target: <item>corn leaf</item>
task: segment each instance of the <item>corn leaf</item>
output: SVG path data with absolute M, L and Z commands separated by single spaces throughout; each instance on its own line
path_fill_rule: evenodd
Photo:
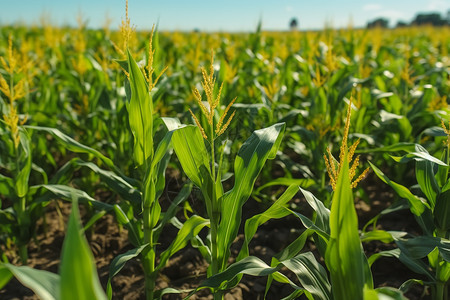
M 28 183 L 32 165 L 32 156 L 30 146 L 30 137 L 25 130 L 21 129 L 19 133 L 20 135 L 20 142 L 21 150 L 20 155 L 18 160 L 18 164 L 19 171 L 15 181 L 16 185 L 17 197 L 25 197 L 28 191 L 29 186 Z
M 422 160 L 426 160 L 437 164 L 445 167 L 448 165 L 446 164 L 440 160 L 432 156 L 427 152 L 421 152 L 414 152 L 408 153 L 403 156 L 399 157 L 395 156 L 391 156 L 394 160 L 401 163 L 405 163 L 414 160 L 418 161 Z
M 208 278 L 200 284 L 200 288 L 205 287 L 215 288 L 219 288 L 222 284 L 222 283 L 231 281 L 233 278 L 240 274 L 245 274 L 255 276 L 266 276 L 280 270 L 282 267 L 281 263 L 276 267 L 270 267 L 264 262 L 258 258 L 253 256 L 249 256 L 235 263 L 230 266 L 224 271 Z
M 327 277 L 326 271 L 317 261 L 312 253 L 308 252 L 299 255 L 287 260 L 280 262 L 275 266 L 271 267 L 257 257 L 249 256 L 229 266 L 226 270 L 211 277 L 202 282 L 200 286 L 197 290 L 207 287 L 214 288 L 222 287 L 223 283 L 232 281 L 235 277 L 240 275 L 263 276 L 271 275 L 279 282 L 290 284 L 294 289 L 305 292 L 306 294 L 315 296 L 307 299 L 332 299 L 330 293 L 331 287 Z M 277 272 L 284 266 L 296 274 L 302 286 L 298 286 L 281 273 Z
M 195 238 L 198 234 L 205 226 L 209 226 L 210 223 L 208 219 L 205 219 L 199 216 L 194 215 L 185 222 L 182 227 L 178 232 L 176 237 L 167 249 L 161 253 L 160 258 L 160 262 L 158 265 L 157 269 L 160 269 L 164 267 L 168 259 L 174 254 L 178 251 L 184 248 L 191 239 Z
M 140 231 L 139 225 L 135 222 L 131 222 L 129 218 L 118 204 L 116 204 L 112 207 L 115 213 L 116 219 L 117 220 L 119 224 L 123 225 L 127 228 L 128 232 L 128 237 L 131 243 L 135 246 L 141 245 L 142 231 L 141 229 Z
M 75 199 L 75 205 L 72 206 L 72 211 L 68 223 L 67 233 L 63 245 L 60 269 L 61 283 L 61 299 L 74 300 L 88 300 L 95 299 L 97 300 L 106 299 L 106 296 L 102 289 L 98 276 L 94 259 L 86 239 L 82 233 L 80 222 L 80 218 L 77 204 Z
M 179 208 L 179 205 L 185 201 L 189 196 L 191 194 L 192 188 L 192 183 L 186 183 L 182 188 L 175 198 L 169 202 L 171 203 L 168 209 L 162 214 L 162 218 L 158 225 L 159 226 L 154 229 L 154 231 L 153 235 L 155 240 L 158 240 L 161 233 L 164 227 L 176 214 Z
M 249 255 L 249 250 L 248 248 L 249 244 L 256 232 L 258 227 L 266 222 L 271 219 L 277 219 L 282 218 L 290 214 L 290 211 L 285 208 L 287 204 L 295 195 L 298 191 L 297 185 L 290 185 L 286 190 L 266 211 L 260 214 L 254 216 L 246 221 L 244 230 L 245 236 L 244 243 L 238 256 L 237 261 Z
M 0 174 L 0 194 L 6 196 L 4 197 L 10 198 L 14 195 L 15 191 L 14 187 L 14 183 L 12 179 L 12 178 Z
M 153 181 L 155 184 L 155 199 L 159 199 L 159 198 L 164 190 L 165 186 L 165 175 L 166 169 L 170 159 L 172 153 L 171 144 L 171 140 L 173 131 L 168 131 L 163 138 L 159 143 L 156 150 L 148 172 L 151 172 L 153 177 Z
M 417 236 L 419 237 L 408 239 L 398 239 L 395 241 L 400 250 L 406 255 L 412 259 L 420 259 L 425 257 L 432 251 L 437 247 L 443 259 L 448 262 L 450 261 L 450 241 L 446 239 L 429 236 Z
M 1 265 L 0 263 L 0 289 L 2 289 L 10 280 L 13 276 L 12 272 L 2 263 Z
M 326 208 L 322 201 L 318 200 L 312 193 L 308 191 L 303 189 L 300 186 L 300 190 L 303 194 L 308 203 L 313 209 L 317 214 L 317 217 L 315 221 L 315 225 L 317 226 L 325 232 L 328 233 L 330 232 L 329 217 L 330 219 L 330 209 Z
M 277 151 L 285 130 L 285 123 L 279 123 L 270 127 L 255 131 L 243 145 L 238 152 L 235 162 L 234 168 L 235 174 L 235 183 L 233 188 L 223 196 L 222 200 L 221 221 L 218 229 L 219 269 L 223 270 L 226 266 L 230 251 L 231 244 L 235 238 L 241 221 L 242 207 L 251 195 L 255 181 L 267 159 L 274 157 Z
M 440 189 L 435 178 L 433 170 L 434 164 L 429 161 L 416 161 L 416 178 L 422 191 L 427 198 L 432 210 L 435 207 L 437 198 L 440 192 Z
M 0 263 L 0 290 L 13 276 L 25 286 L 31 289 L 40 299 L 52 300 L 65 299 L 60 297 L 60 276 L 56 274 L 46 271 L 34 269 L 27 266 L 16 266 L 5 263 Z
M 150 161 L 153 155 L 153 104 L 144 76 L 129 51 L 127 53 L 130 89 L 131 93 L 129 103 L 127 103 L 127 108 L 129 115 L 129 124 L 134 137 L 134 158 L 138 166 L 143 165 L 150 157 Z
M 55 138 L 68 150 L 77 153 L 85 153 L 90 154 L 100 159 L 104 163 L 112 170 L 118 174 L 122 175 L 121 171 L 118 169 L 110 159 L 102 154 L 98 151 L 94 149 L 84 145 L 78 142 L 72 138 L 66 135 L 57 129 L 48 127 L 34 126 L 23 126 L 26 128 L 35 130 L 44 131 L 50 134 Z
M 402 292 L 398 290 L 393 288 L 384 287 L 382 288 L 375 289 L 365 288 L 364 291 L 364 300 L 381 300 L 379 299 L 386 300 L 407 300 L 407 298 L 403 296 Z
M 450 190 L 445 190 L 447 191 L 443 192 L 438 196 L 434 210 L 434 217 L 436 222 L 439 229 L 447 231 L 450 230 Z
M 62 185 L 53 185 L 50 184 L 46 185 L 39 185 L 53 193 L 57 197 L 59 197 L 67 201 L 71 201 L 75 200 L 81 203 L 89 203 L 95 208 L 99 210 L 111 211 L 113 208 L 113 206 L 109 204 L 101 202 L 95 199 L 90 196 L 85 192 L 68 186 Z
M 279 185 L 284 186 L 296 185 L 300 186 L 304 188 L 307 188 L 315 184 L 315 181 L 311 179 L 306 179 L 286 178 L 277 178 L 273 180 L 272 180 L 257 188 L 255 191 L 257 193 L 261 192 L 264 189 L 271 186 L 275 186 Z
M 329 271 L 333 288 L 333 295 L 335 300 L 356 299 L 363 299 L 363 288 L 366 283 L 365 258 L 359 236 L 357 215 L 354 206 L 352 190 L 350 185 L 347 153 L 345 153 L 337 183 L 332 199 L 330 214 L 330 239 L 326 250 L 325 261 Z
M 396 248 L 391 250 L 383 251 L 376 253 L 369 257 L 368 262 L 370 266 L 377 260 L 382 257 L 394 257 L 398 259 L 406 266 L 411 270 L 419 274 L 424 275 L 428 277 L 430 281 L 434 281 L 434 275 L 427 269 L 429 268 L 422 260 L 418 259 L 414 259 L 404 253 L 400 249 Z
M 283 265 L 294 273 L 295 273 L 302 287 L 306 289 L 310 293 L 314 296 L 315 299 L 332 299 L 331 292 L 331 286 L 329 282 L 327 272 L 320 264 L 315 258 L 312 252 L 307 252 L 296 256 L 288 260 L 281 262 Z
M 367 153 L 386 152 L 391 152 L 404 151 L 409 153 L 410 152 L 414 152 L 417 144 L 411 143 L 398 143 L 396 144 L 387 146 L 373 149 L 366 149 L 356 150 L 356 153 Z
M 411 211 L 418 218 L 416 218 L 419 223 L 424 231 L 431 234 L 433 227 L 433 222 L 431 216 L 431 212 L 430 207 L 427 202 L 422 202 L 418 197 L 414 195 L 405 187 L 390 180 L 384 173 L 371 163 L 369 163 L 376 175 L 384 182 L 393 188 L 399 196 L 407 200 Z
M 292 211 L 291 212 L 291 213 L 298 217 L 302 223 L 304 227 L 313 231 L 326 241 L 327 244 L 330 238 L 330 234 L 323 229 L 319 227 L 311 220 L 307 217 L 299 213 Z
M 204 168 L 209 169 L 208 153 L 204 144 L 203 138 L 197 126 L 190 125 L 178 129 L 173 133 L 172 140 L 174 149 L 185 173 L 193 183 L 199 187 L 202 187 L 204 180 L 199 171 Z
M 107 286 L 107 295 L 109 300 L 112 299 L 112 290 L 111 279 L 120 272 L 120 271 L 125 265 L 128 261 L 136 257 L 144 250 L 150 245 L 146 244 L 137 248 L 131 249 L 126 252 L 115 257 L 111 263 L 109 267 L 109 276 Z
M 173 147 L 185 173 L 189 178 L 202 192 L 209 217 L 213 215 L 212 208 L 212 201 L 215 199 L 209 199 L 212 193 L 214 182 L 211 175 L 210 166 L 209 153 L 205 147 L 204 140 L 198 126 L 189 125 L 175 130 L 172 136 L 172 141 Z M 216 195 L 222 190 L 216 189 Z
M 87 162 L 77 158 L 74 159 L 69 162 L 74 166 L 87 167 L 100 176 L 104 183 L 112 190 L 121 196 L 123 199 L 128 200 L 134 203 L 140 203 L 141 199 L 141 193 L 127 181 L 120 176 L 111 171 L 103 170 L 93 163 Z

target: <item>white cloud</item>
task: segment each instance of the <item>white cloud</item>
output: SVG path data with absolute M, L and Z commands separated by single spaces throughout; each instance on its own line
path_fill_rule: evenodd
M 286 12 L 291 12 L 293 9 L 293 7 L 291 6 L 286 6 L 285 8 Z
M 368 3 L 370 4 L 366 4 L 363 6 L 363 10 L 366 11 L 378 11 L 382 9 L 382 6 L 378 4 L 374 3 Z

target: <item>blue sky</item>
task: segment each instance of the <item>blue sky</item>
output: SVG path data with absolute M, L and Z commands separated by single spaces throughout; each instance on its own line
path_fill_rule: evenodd
M 399 20 L 410 22 L 418 12 L 438 12 L 444 15 L 450 8 L 450 0 L 334 0 L 272 0 L 227 0 L 218 1 L 214 0 L 206 1 L 194 0 L 190 1 L 174 0 L 129 0 L 129 14 L 132 24 L 136 25 L 137 29 L 150 29 L 153 23 L 158 23 L 161 30 L 169 30 L 190 31 L 196 28 L 201 30 L 212 31 L 254 31 L 260 18 L 264 30 L 287 30 L 290 19 L 294 17 L 299 21 L 300 29 L 322 29 L 326 23 L 336 28 L 345 27 L 351 22 L 355 26 L 365 26 L 368 20 L 383 16 L 388 18 L 392 27 Z M 124 15 L 125 0 L 13 0 L 0 0 L 0 24 L 4 25 L 16 22 L 22 22 L 28 24 L 37 24 L 45 11 L 46 18 L 56 25 L 76 25 L 76 16 L 80 12 L 90 27 L 101 27 L 105 22 L 106 16 L 112 19 L 111 28 L 117 28 Z

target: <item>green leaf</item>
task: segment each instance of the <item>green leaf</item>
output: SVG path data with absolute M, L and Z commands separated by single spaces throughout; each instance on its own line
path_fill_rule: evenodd
M 278 266 L 273 268 L 269 266 L 264 262 L 258 258 L 253 256 L 249 256 L 235 263 L 230 266 L 224 271 L 208 278 L 209 279 L 204 280 L 200 286 L 200 288 L 208 287 L 213 288 L 219 288 L 222 284 L 222 283 L 231 281 L 234 277 L 240 274 L 245 274 L 255 276 L 266 276 L 275 272 L 279 270 L 283 265 L 279 264 Z
M 295 195 L 298 191 L 297 185 L 290 185 L 286 190 L 266 211 L 260 214 L 254 216 L 246 221 L 244 230 L 245 236 L 244 243 L 238 256 L 237 260 L 241 260 L 244 256 L 245 257 L 249 255 L 249 250 L 248 248 L 249 244 L 256 232 L 258 227 L 266 222 L 271 219 L 277 219 L 282 218 L 290 214 L 290 211 L 285 208 L 287 204 Z
M 76 158 L 71 161 L 76 166 L 86 167 L 90 169 L 100 176 L 104 183 L 112 190 L 118 194 L 124 199 L 136 203 L 140 203 L 141 199 L 141 195 L 139 191 L 123 178 L 113 172 L 101 169 L 96 165 L 92 163 L 83 161 L 83 160 Z
M 60 279 L 59 275 L 46 271 L 34 269 L 27 266 L 16 266 L 9 264 L 5 263 L 0 265 L 0 289 L 8 282 L 12 275 L 17 279 L 25 286 L 31 289 L 40 299 L 52 300 L 65 299 L 60 297 Z
M 282 262 L 282 264 L 290 270 L 295 273 L 301 284 L 305 289 L 313 295 L 315 299 L 332 299 L 331 292 L 331 286 L 327 276 L 327 272 L 320 264 L 315 258 L 312 252 L 307 252 L 296 256 L 293 258 Z
M 361 241 L 364 242 L 377 241 L 381 241 L 384 243 L 389 243 L 393 241 L 394 240 L 391 234 L 390 233 L 383 230 L 375 230 L 367 232 L 366 232 L 361 235 Z
M 62 143 L 67 150 L 77 153 L 87 153 L 92 155 L 98 158 L 110 168 L 118 174 L 122 174 L 118 168 L 114 164 L 111 160 L 102 154 L 98 151 L 94 149 L 84 145 L 78 142 L 72 138 L 64 134 L 57 129 L 48 127 L 34 126 L 27 126 L 29 125 L 23 127 L 26 128 L 35 130 L 44 131 L 50 134 L 54 137 L 61 143 Z
M 445 261 L 450 262 L 450 241 L 448 240 L 430 236 L 419 236 L 419 237 L 408 239 L 396 239 L 396 243 L 403 253 L 410 257 L 412 259 L 420 259 L 425 257 L 437 247 L 441 255 Z
M 307 217 L 299 213 L 292 211 L 291 212 L 291 213 L 298 217 L 301 221 L 303 225 L 304 226 L 308 229 L 312 230 L 313 231 L 326 241 L 327 244 L 330 238 L 330 237 L 329 233 L 326 232 L 321 228 L 314 224 L 314 222 Z
M 295 290 L 306 290 L 308 294 L 316 295 L 318 299 L 331 299 L 330 293 L 331 287 L 328 280 L 326 271 L 315 259 L 312 253 L 308 252 L 299 255 L 293 258 L 278 263 L 275 267 L 271 267 L 257 257 L 249 256 L 229 266 L 226 270 L 211 277 L 202 282 L 200 286 L 197 290 L 207 287 L 212 288 L 218 288 L 227 282 L 231 282 L 236 276 L 244 274 L 255 276 L 265 276 L 273 274 L 274 278 L 280 282 L 290 284 Z M 285 276 L 277 271 L 284 267 L 286 267 L 296 274 L 303 287 L 299 287 Z
M 354 207 L 353 196 L 349 178 L 349 169 L 347 157 L 347 153 L 345 152 L 341 170 L 339 174 L 337 184 L 332 199 L 330 214 L 330 238 L 325 256 L 325 261 L 329 271 L 333 288 L 333 295 L 335 300 L 356 299 L 363 299 L 363 288 L 366 283 L 365 258 L 359 236 L 357 215 Z
M 169 294 L 178 294 L 191 292 L 193 290 L 179 290 L 172 288 L 168 287 L 154 292 L 154 299 L 162 299 L 163 296 Z
M 5 267 L 3 263 L 0 263 L 0 290 L 8 283 L 13 276 L 13 275 L 10 270 L 6 267 Z
M 387 146 L 373 149 L 366 149 L 356 150 L 356 153 L 368 153 L 387 152 L 393 152 L 404 151 L 409 153 L 410 152 L 414 152 L 417 144 L 411 143 L 398 143 L 396 144 Z
M 166 169 L 170 159 L 172 153 L 171 144 L 171 140 L 173 131 L 168 131 L 163 138 L 159 143 L 156 150 L 148 172 L 150 172 L 153 177 L 153 181 L 155 184 L 155 199 L 159 199 L 159 198 L 164 190 L 165 186 L 165 177 Z
M 243 145 L 239 150 L 236 158 L 234 167 L 235 175 L 235 186 L 218 201 L 222 201 L 221 217 L 221 221 L 218 228 L 218 252 L 219 270 L 225 269 L 230 253 L 230 247 L 237 234 L 241 221 L 242 207 L 251 195 L 255 181 L 266 161 L 275 155 L 284 133 L 285 127 L 285 123 L 279 123 L 270 127 L 255 131 Z
M 0 174 L 0 194 L 8 198 L 12 198 L 15 193 L 14 184 L 12 178 Z
M 152 160 L 153 154 L 153 103 L 144 76 L 129 51 L 127 51 L 128 66 L 129 72 L 129 80 L 131 92 L 130 99 L 127 108 L 129 115 L 129 119 L 130 127 L 134 137 L 134 158 L 138 166 L 143 165 L 148 159 Z
M 403 293 L 399 290 L 393 288 L 387 287 L 383 287 L 381 288 L 373 289 L 369 288 L 365 288 L 364 291 L 364 300 L 407 300 L 407 298 L 403 296 Z
M 214 182 L 211 175 L 209 153 L 205 147 L 204 140 L 198 126 L 189 125 L 175 130 L 172 136 L 172 140 L 173 146 L 184 172 L 195 185 L 200 188 L 201 191 L 204 198 L 208 216 L 213 216 L 212 205 L 214 199 L 210 199 L 212 193 Z M 220 189 L 216 189 L 216 198 L 219 193 Z
M 425 275 L 432 281 L 434 281 L 434 275 L 427 269 L 429 268 L 422 260 L 418 259 L 414 259 L 404 253 L 400 249 L 396 248 L 391 250 L 383 251 L 376 253 L 369 257 L 368 261 L 370 266 L 377 260 L 381 257 L 394 257 L 398 259 L 406 266 L 411 270 L 419 274 Z
M 315 221 L 315 225 L 319 227 L 320 229 L 329 234 L 330 230 L 329 220 L 330 216 L 330 210 L 324 206 L 323 202 L 319 200 L 310 192 L 301 188 L 300 189 L 308 203 L 313 209 L 317 214 L 316 220 Z
M 412 285 L 419 285 L 423 286 L 424 284 L 423 280 L 414 279 L 410 279 L 406 281 L 399 287 L 399 290 L 404 293 L 408 292 Z
M 275 255 L 273 259 L 275 259 L 278 261 L 284 261 L 292 258 L 300 253 L 304 247 L 305 244 L 309 236 L 312 234 L 313 230 L 307 229 L 290 244 L 281 251 Z M 271 265 L 272 267 L 275 265 Z
M 432 156 L 427 152 L 412 152 L 400 157 L 392 156 L 391 157 L 396 161 L 402 163 L 406 163 L 412 160 L 414 160 L 419 161 L 424 160 L 435 163 L 442 166 L 447 166 L 447 164 L 446 164 L 440 160 Z
M 416 178 L 422 191 L 428 199 L 429 203 L 430 203 L 431 209 L 434 209 L 436 203 L 436 199 L 438 195 L 439 195 L 441 191 L 436 180 L 434 172 L 435 162 L 431 161 L 427 159 L 416 159 Z M 416 150 L 421 153 L 428 154 L 428 151 L 420 145 L 416 145 Z
M 150 245 L 148 243 L 137 248 L 131 249 L 126 252 L 115 257 L 111 263 L 109 267 L 109 276 L 107 285 L 107 289 L 108 299 L 112 299 L 112 292 L 111 279 L 120 272 L 120 271 L 128 261 L 136 257 L 144 250 Z
M 437 199 L 436 204 L 434 208 L 434 216 L 437 227 L 441 230 L 446 231 L 450 230 L 450 190 L 446 190 L 446 191 L 440 194 Z
M 317 214 L 314 222 L 305 216 L 299 213 L 291 211 L 293 214 L 299 218 L 305 227 L 313 231 L 316 234 L 313 236 L 317 247 L 321 255 L 325 255 L 325 251 L 330 237 L 329 217 L 330 213 L 329 209 L 325 207 L 323 203 L 319 200 L 310 192 L 301 188 L 300 189 L 308 203 L 313 209 Z
M 194 215 L 189 218 L 183 225 L 181 229 L 179 230 L 175 239 L 166 250 L 161 253 L 160 258 L 160 262 L 158 265 L 157 269 L 160 269 L 164 267 L 168 259 L 174 254 L 178 251 L 184 248 L 191 239 L 195 238 L 202 229 L 210 224 L 209 220 L 203 218 L 199 216 Z
M 127 228 L 130 241 L 133 245 L 141 245 L 142 241 L 141 242 L 141 237 L 137 228 L 135 228 L 136 223 L 135 222 L 131 222 L 128 217 L 122 209 L 118 204 L 113 205 L 113 209 L 115 213 L 116 219 L 119 223 L 119 224 L 123 225 Z
M 112 205 L 98 201 L 90 196 L 85 192 L 68 186 L 62 185 L 54 185 L 49 184 L 45 185 L 38 185 L 48 190 L 53 193 L 57 197 L 59 197 L 67 201 L 73 201 L 74 199 L 81 203 L 88 203 L 98 210 L 111 211 L 113 207 Z
M 172 131 L 177 129 L 183 126 L 177 118 L 161 117 L 160 119 L 162 120 L 168 131 Z
M 68 223 L 67 233 L 63 245 L 60 269 L 61 283 L 61 299 L 74 300 L 87 300 L 96 299 L 96 300 L 107 299 L 103 291 L 99 280 L 94 259 L 86 239 L 82 233 L 80 217 L 76 200 L 74 199 L 75 205 L 72 206 L 72 211 Z
M 30 137 L 26 131 L 21 128 L 19 132 L 20 138 L 20 146 L 21 151 L 20 156 L 18 160 L 18 167 L 19 171 L 15 180 L 16 185 L 17 197 L 25 197 L 28 191 L 28 187 L 29 187 L 28 183 L 32 165 L 32 156 L 30 146 Z
M 175 199 L 171 200 L 169 208 L 162 215 L 162 219 L 159 223 L 157 228 L 154 229 L 154 233 L 153 233 L 155 241 L 156 240 L 158 240 L 161 233 L 164 227 L 176 214 L 179 208 L 179 205 L 185 201 L 189 196 L 191 193 L 193 184 L 191 183 L 186 183 L 182 188 L 175 198 Z
M 204 140 L 198 127 L 197 126 L 189 125 L 175 130 L 172 137 L 173 147 L 185 173 L 194 184 L 201 188 L 203 185 L 205 179 L 201 176 L 200 170 L 205 169 L 209 170 L 209 161 L 208 157 L 209 155 L 204 143 Z
M 311 179 L 305 179 L 285 178 L 277 178 L 275 179 L 270 181 L 259 187 L 254 192 L 259 193 L 264 189 L 271 186 L 279 186 L 277 185 L 286 186 L 295 185 L 300 186 L 303 188 L 307 188 L 315 184 L 315 181 Z
M 392 181 L 380 170 L 376 166 L 369 162 L 370 165 L 374 171 L 377 176 L 384 182 L 393 188 L 397 193 L 401 197 L 409 201 L 410 209 L 412 213 L 417 216 L 421 216 L 425 211 L 430 209 L 428 205 L 420 200 L 419 198 L 414 195 L 405 187 Z

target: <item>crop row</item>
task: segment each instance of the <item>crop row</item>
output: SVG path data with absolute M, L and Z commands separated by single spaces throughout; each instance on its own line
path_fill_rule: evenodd
M 135 32 L 127 15 L 118 32 L 87 29 L 81 20 L 78 29 L 58 28 L 45 24 L 36 28 L 0 27 L 0 151 L 0 288 L 14 276 L 43 299 L 107 299 L 114 295 L 111 281 L 129 260 L 138 258 L 145 276 L 145 295 L 148 300 L 172 293 L 190 296 L 202 289 L 209 289 L 217 300 L 239 283 L 243 275 L 268 276 L 266 294 L 274 280 L 292 286 L 292 292 L 286 299 L 303 296 L 309 299 L 404 299 L 403 294 L 415 284 L 429 288 L 433 299 L 448 299 L 450 240 L 450 183 L 448 174 L 450 135 L 447 98 L 450 86 L 449 27 L 359 30 L 355 29 L 281 33 L 256 31 L 252 34 Z M 28 248 L 49 203 L 58 199 L 72 202 L 73 208 L 63 249 L 59 274 L 27 268 Z M 92 254 L 84 236 L 106 214 L 113 214 L 118 226 L 126 228 L 133 249 L 119 255 L 111 262 L 109 280 L 104 293 L 99 281 Z M 197 249 L 209 266 L 205 280 L 191 291 L 181 291 L 171 287 L 155 291 L 155 283 L 160 272 L 174 254 L 184 249 L 188 244 Z M 297 216 L 305 229 L 268 263 L 250 254 L 251 241 L 261 224 L 289 216 Z M 353 198 L 371 201 L 361 182 L 369 173 L 379 189 L 391 188 L 398 196 L 398 200 L 363 226 L 359 226 Z M 396 257 L 422 279 L 411 278 L 398 288 L 375 288 L 370 266 L 381 257 Z M 378 218 L 401 210 L 409 210 L 416 220 L 421 232 L 394 231 L 377 226 Z M 167 169 L 179 170 L 184 183 L 171 200 L 165 197 Z M 245 220 L 241 211 L 248 200 L 266 203 L 268 209 Z M 315 212 L 310 216 L 297 209 L 289 201 L 300 192 Z M 373 241 L 394 245 L 392 249 L 365 256 L 364 244 Z M 159 249 L 160 236 L 167 227 L 176 227 L 177 235 L 165 249 Z M 243 224 L 244 242 L 235 258 L 230 251 Z M 190 194 L 198 197 L 204 205 L 203 211 L 194 211 L 188 204 Z M 86 208 L 87 223 L 81 228 L 78 204 Z M 304 252 L 307 241 L 315 244 L 317 252 Z M 286 274 L 286 269 L 295 274 L 296 280 Z M 107 197 L 98 197 L 105 190 L 110 191 Z

